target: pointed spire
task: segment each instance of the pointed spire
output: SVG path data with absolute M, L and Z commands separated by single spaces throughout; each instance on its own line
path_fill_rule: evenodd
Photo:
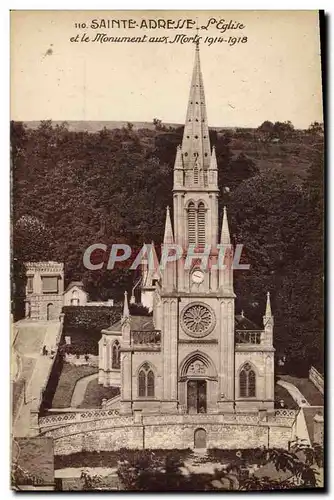
M 220 243 L 223 244 L 227 245 L 231 243 L 230 238 L 229 228 L 228 225 L 227 212 L 226 208 L 224 205 L 223 219 L 222 224 L 221 239 Z
M 268 290 L 267 294 L 267 298 L 266 307 L 265 316 L 267 317 L 271 317 L 272 315 L 271 306 L 270 297 L 270 293 Z
M 213 146 L 212 151 L 210 163 L 209 170 L 218 170 L 217 163 L 216 155 L 215 146 Z
M 122 320 L 124 320 L 126 318 L 130 318 L 129 306 L 128 304 L 127 291 L 125 291 L 124 294 L 124 302 L 123 309 Z
M 174 239 L 171 221 L 170 214 L 169 206 L 167 206 L 166 213 L 166 217 L 165 228 L 163 244 L 172 244 L 174 243 Z
M 210 143 L 205 100 L 204 87 L 200 64 L 200 57 L 199 44 L 196 42 L 195 57 L 190 92 L 182 145 L 182 150 L 185 169 L 193 169 L 196 159 L 199 169 L 208 170 L 210 163 Z
M 177 148 L 176 156 L 175 160 L 174 169 L 178 169 L 183 170 L 183 166 L 182 153 L 181 145 L 178 145 Z
M 152 287 L 153 285 L 154 280 L 159 280 L 161 279 L 161 275 L 159 265 L 159 261 L 155 248 L 154 242 L 152 240 L 151 245 L 151 251 L 147 256 L 148 261 L 147 268 L 148 269 L 147 274 L 147 278 L 144 284 L 143 285 L 148 287 Z

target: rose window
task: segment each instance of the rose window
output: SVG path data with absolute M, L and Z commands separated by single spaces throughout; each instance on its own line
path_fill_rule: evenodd
M 214 327 L 215 321 L 214 313 L 207 305 L 200 303 L 196 304 L 191 304 L 185 308 L 182 314 L 182 325 L 187 334 L 194 337 L 201 337 L 206 335 L 210 333 Z

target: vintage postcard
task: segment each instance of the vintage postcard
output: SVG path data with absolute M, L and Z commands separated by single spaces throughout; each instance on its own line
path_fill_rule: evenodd
M 12 424 L 11 487 L 16 490 L 224 491 L 320 489 L 325 485 L 323 456 L 324 438 L 324 138 L 322 86 L 324 14 L 316 11 L 23 11 L 11 11 L 11 368 Z

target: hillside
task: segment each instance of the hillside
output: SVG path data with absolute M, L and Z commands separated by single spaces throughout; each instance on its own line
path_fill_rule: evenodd
M 109 248 L 112 243 L 126 243 L 132 246 L 134 257 L 145 242 L 154 241 L 159 251 L 164 231 L 166 205 L 173 206 L 173 171 L 176 147 L 182 140 L 183 127 L 169 128 L 157 121 L 153 129 L 134 129 L 133 125 L 93 133 L 72 131 L 66 126 L 43 122 L 35 129 L 25 127 L 22 123 L 12 123 L 11 136 L 12 157 L 13 235 L 13 269 L 15 286 L 13 290 L 13 309 L 16 318 L 24 311 L 24 275 L 22 266 L 24 261 L 53 260 L 65 263 L 65 285 L 72 280 L 82 280 L 91 300 L 122 299 L 124 290 L 131 290 L 138 274 L 123 266 L 91 272 L 83 266 L 83 253 L 92 243 L 103 242 Z M 260 130 L 239 129 L 221 132 L 210 130 L 210 143 L 215 146 L 218 167 L 219 221 L 223 206 L 227 206 L 232 241 L 243 245 L 243 262 L 250 264 L 250 272 L 235 272 L 236 312 L 242 311 L 257 324 L 262 324 L 266 290 L 272 292 L 275 321 L 275 343 L 280 352 L 287 349 L 296 356 L 311 359 L 318 366 L 322 366 L 323 338 L 323 140 L 321 134 L 296 131 L 287 124 L 275 124 L 270 136 Z

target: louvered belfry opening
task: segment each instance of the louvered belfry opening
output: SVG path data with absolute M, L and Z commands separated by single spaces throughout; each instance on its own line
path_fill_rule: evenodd
M 196 208 L 194 201 L 188 204 L 188 244 L 194 244 L 200 246 L 205 246 L 206 240 L 206 209 L 204 203 L 200 202 Z
M 196 210 L 195 205 L 194 203 L 190 203 L 188 207 L 188 243 L 191 244 L 196 244 Z
M 205 209 L 204 203 L 200 202 L 198 206 L 197 216 L 198 224 L 198 245 L 203 246 L 204 246 L 206 242 L 205 239 L 205 228 L 206 224 Z
M 199 180 L 199 173 L 198 168 L 196 165 L 194 168 L 194 184 L 198 184 Z

